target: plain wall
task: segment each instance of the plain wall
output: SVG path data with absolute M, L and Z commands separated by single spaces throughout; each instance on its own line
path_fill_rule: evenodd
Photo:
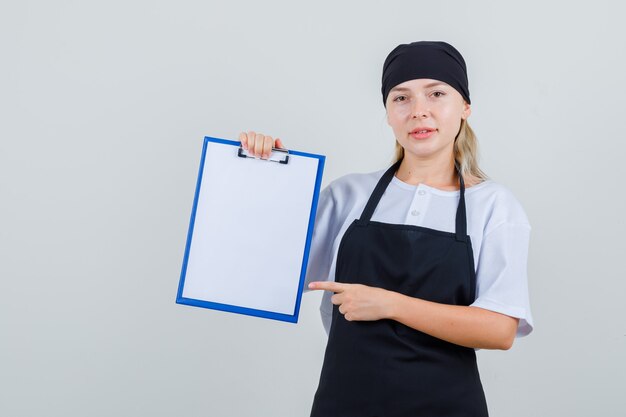
M 0 11 L 0 416 L 308 416 L 322 363 L 326 340 L 318 312 L 322 293 L 305 293 L 298 325 L 175 304 L 203 139 L 205 135 L 235 140 L 241 130 L 254 130 L 282 138 L 288 148 L 327 155 L 324 185 L 343 174 L 384 169 L 392 158 L 394 138 L 386 123 L 380 90 L 381 63 L 394 46 L 418 40 L 445 40 L 456 46 L 467 60 L 473 113 L 469 120 L 481 143 L 481 166 L 495 180 L 507 186 L 524 205 L 532 226 L 528 280 L 536 329 L 529 337 L 517 340 L 511 351 L 479 351 L 479 364 L 492 417 L 622 416 L 626 407 L 626 308 L 624 166 L 624 109 L 626 60 L 623 5 L 610 1 L 439 1 L 208 2 L 204 1 L 3 1 Z M 251 216 L 250 221 L 270 222 L 272 218 Z

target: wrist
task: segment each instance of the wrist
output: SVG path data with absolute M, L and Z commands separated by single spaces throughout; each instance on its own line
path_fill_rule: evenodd
M 398 320 L 398 314 L 401 309 L 401 306 L 403 295 L 399 293 L 391 291 L 388 291 L 387 303 L 386 310 L 386 315 L 385 313 L 386 318 L 393 320 Z

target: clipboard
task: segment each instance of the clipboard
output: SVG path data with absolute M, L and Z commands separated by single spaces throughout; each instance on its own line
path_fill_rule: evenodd
M 325 160 L 325 156 L 292 150 L 274 148 L 269 159 L 259 159 L 249 156 L 238 141 L 205 136 L 176 302 L 180 304 L 297 323 Z

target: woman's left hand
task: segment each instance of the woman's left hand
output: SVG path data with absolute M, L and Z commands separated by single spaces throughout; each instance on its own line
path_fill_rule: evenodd
M 309 283 L 309 288 L 313 290 L 322 290 L 331 291 L 335 293 L 331 298 L 332 303 L 339 306 L 339 312 L 343 314 L 346 320 L 351 321 L 371 321 L 389 318 L 391 315 L 393 292 L 380 288 L 368 286 L 360 284 L 352 284 L 340 283 L 329 281 L 319 281 Z

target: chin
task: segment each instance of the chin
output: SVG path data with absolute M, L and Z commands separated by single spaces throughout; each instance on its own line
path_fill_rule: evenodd
M 405 152 L 407 153 L 411 153 L 417 155 L 427 155 L 432 154 L 435 150 L 430 144 L 426 143 L 412 143 L 407 146 L 403 146 Z
M 447 148 L 453 154 L 453 142 L 444 146 L 439 143 L 434 142 L 427 139 L 421 142 L 412 139 L 412 142 L 407 143 L 403 141 L 398 143 L 403 147 L 405 153 L 410 153 L 418 157 L 426 157 L 443 152 L 447 152 Z

